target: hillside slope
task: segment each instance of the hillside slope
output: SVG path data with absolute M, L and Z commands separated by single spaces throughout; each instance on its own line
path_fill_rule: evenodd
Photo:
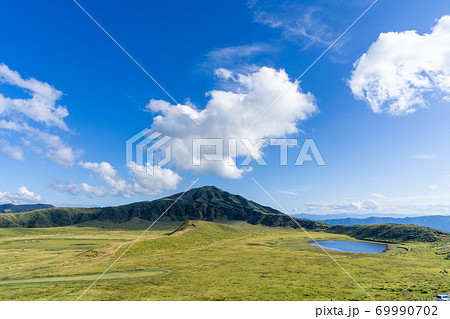
M 434 242 L 443 239 L 449 239 L 449 234 L 446 232 L 426 227 L 414 225 L 383 224 L 382 224 L 376 224 L 372 225 L 361 225 L 347 226 L 339 225 L 328 228 L 327 232 L 341 234 L 345 234 L 358 239 L 376 241 L 393 242 L 397 243 L 414 241 L 419 242 Z
M 242 236 L 244 233 L 235 228 L 222 224 L 212 222 L 188 220 L 182 224 L 174 231 L 167 235 L 172 236 L 179 236 L 184 235 L 187 233 L 200 233 L 205 236 L 212 238 L 219 238 L 219 239 L 231 237 Z

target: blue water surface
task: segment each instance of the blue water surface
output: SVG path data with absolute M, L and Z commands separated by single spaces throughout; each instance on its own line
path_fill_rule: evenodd
M 369 253 L 382 253 L 387 249 L 387 245 L 374 243 L 353 241 L 318 241 L 309 243 L 314 246 L 321 246 L 325 249 L 346 252 Z

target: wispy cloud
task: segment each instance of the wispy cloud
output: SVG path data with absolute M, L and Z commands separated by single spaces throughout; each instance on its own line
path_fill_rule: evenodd
M 433 159 L 437 158 L 437 156 L 432 154 L 416 154 L 418 155 L 414 155 L 409 158 L 412 159 L 423 159 L 427 160 L 429 159 Z
M 358 213 L 375 212 L 380 210 L 381 206 L 377 201 L 370 199 L 359 201 L 346 201 L 324 202 L 314 202 L 305 204 L 306 212 L 311 213 L 321 213 L 319 214 L 328 213 Z
M 5 139 L 1 141 L 0 146 L 2 151 L 6 153 L 11 157 L 18 160 L 24 160 L 24 149 L 30 149 L 38 152 L 44 149 L 46 154 L 49 159 L 67 166 L 73 165 L 77 158 L 81 155 L 81 151 L 77 150 L 65 143 L 59 135 L 58 131 L 70 132 L 65 120 L 69 113 L 67 108 L 58 104 L 63 94 L 47 83 L 39 81 L 33 78 L 24 79 L 19 73 L 10 69 L 4 64 L 0 64 L 0 83 L 10 85 L 18 88 L 24 91 L 30 97 L 18 98 L 5 97 L 0 91 L 0 131 L 8 132 L 9 135 L 21 135 L 26 137 L 23 147 L 13 146 Z
M 212 70 L 220 68 L 232 69 L 234 72 L 247 73 L 255 71 L 259 68 L 255 65 L 260 61 L 261 57 L 272 53 L 277 50 L 274 46 L 263 43 L 256 43 L 252 44 L 236 46 L 232 46 L 214 49 L 206 54 L 205 59 L 199 66 L 199 68 L 209 73 Z M 266 65 L 268 61 L 264 61 Z
M 368 0 L 358 0 L 338 1 L 320 0 L 305 2 L 290 0 L 273 1 L 269 0 L 250 0 L 247 4 L 249 9 L 253 12 L 255 22 L 259 23 L 280 31 L 282 38 L 306 48 L 313 45 L 329 46 L 335 39 L 361 12 L 372 1 Z M 340 42 L 345 43 L 350 35 L 346 35 Z M 336 14 L 336 12 L 345 12 L 350 14 Z M 339 45 L 332 48 L 335 50 L 339 49 Z
M 77 184 L 73 182 L 62 182 L 60 178 L 54 178 L 50 187 L 54 189 L 59 191 L 68 193 L 75 196 L 80 195 L 86 195 L 90 197 L 98 197 L 103 196 L 107 194 L 106 188 L 99 186 L 92 186 L 86 183 Z
M 24 134 L 27 138 L 24 143 L 25 147 L 29 146 L 30 149 L 36 152 L 41 153 L 42 148 L 46 150 L 46 154 L 47 158 L 65 166 L 72 166 L 78 158 L 82 155 L 82 151 L 73 148 L 65 143 L 60 136 L 48 132 L 35 127 L 31 127 L 28 123 L 13 121 L 0 120 L 0 129 L 6 130 L 12 132 Z M 33 143 L 29 142 L 33 140 Z
M 385 200 L 386 198 L 386 196 L 382 194 L 376 193 L 372 193 L 371 192 L 370 197 L 377 199 Z
M 273 51 L 273 47 L 267 44 L 250 44 L 252 45 L 233 46 L 216 49 L 211 51 L 207 54 L 207 58 L 212 61 L 219 63 L 225 61 L 230 61 L 228 60 L 234 61 L 238 58 L 250 58 L 262 53 Z
M 420 195 L 388 198 L 384 196 L 372 196 L 377 193 L 370 194 L 373 199 L 355 200 L 347 200 L 328 202 L 314 202 L 305 204 L 303 210 L 299 210 L 298 212 L 314 214 L 334 214 L 338 213 L 353 214 L 356 216 L 363 214 L 370 214 L 377 215 L 382 214 L 397 215 L 425 215 L 450 214 L 450 195 L 446 194 L 439 194 L 431 192 L 426 195 Z M 430 185 L 429 189 L 433 191 L 437 189 L 436 185 Z
M 22 160 L 24 159 L 24 155 L 23 150 L 21 147 L 17 146 L 12 146 L 8 141 L 1 139 L 0 140 L 0 150 L 12 158 L 18 160 Z
M 280 30 L 285 38 L 292 41 L 306 41 L 307 46 L 312 43 L 317 44 L 329 45 L 331 43 L 333 34 L 329 26 L 324 23 L 320 18 L 322 10 L 319 6 L 314 5 L 310 6 L 299 3 L 288 1 L 279 2 L 267 1 L 254 1 L 249 6 L 253 12 L 255 22 L 263 24 L 271 28 Z
M 298 193 L 293 191 L 289 191 L 282 190 L 278 191 L 278 193 L 288 195 L 298 195 Z

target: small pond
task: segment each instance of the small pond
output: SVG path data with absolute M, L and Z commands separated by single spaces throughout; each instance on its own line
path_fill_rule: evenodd
M 311 242 L 310 244 L 314 246 L 321 246 L 325 249 L 345 252 L 368 253 L 382 253 L 387 249 L 387 245 L 375 243 L 356 241 L 336 241 L 332 240 L 330 241 L 325 241 Z

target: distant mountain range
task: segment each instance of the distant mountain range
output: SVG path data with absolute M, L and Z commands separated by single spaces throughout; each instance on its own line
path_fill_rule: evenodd
M 99 225 L 110 223 L 122 224 L 132 220 L 144 220 L 153 221 L 164 215 L 160 220 L 178 222 L 194 220 L 214 221 L 218 222 L 230 220 L 245 221 L 251 224 L 278 227 L 302 228 L 308 230 L 344 234 L 360 239 L 391 242 L 398 242 L 417 241 L 430 242 L 450 238 L 448 233 L 423 226 L 387 224 L 360 226 L 332 226 L 326 223 L 307 219 L 295 219 L 272 208 L 258 204 L 241 196 L 232 194 L 213 186 L 206 186 L 189 190 L 182 196 L 177 194 L 157 200 L 140 202 L 114 207 L 81 208 L 75 207 L 56 207 L 41 209 L 25 212 L 0 214 L 0 228 L 24 227 L 29 228 L 80 225 L 95 222 Z
M 42 209 L 51 208 L 55 206 L 48 204 L 27 204 L 23 205 L 7 204 L 4 204 L 0 205 L 0 214 L 3 213 L 15 213 L 32 211 L 40 209 Z
M 319 220 L 322 222 L 332 225 L 365 225 L 386 223 L 403 224 L 409 224 L 429 227 L 440 230 L 450 232 L 450 216 L 440 215 L 409 217 L 398 218 L 392 217 L 376 217 L 372 216 L 365 218 L 344 218 L 337 214 L 321 215 L 314 215 L 302 214 L 300 215 L 293 215 L 298 218 L 304 218 L 314 220 Z

